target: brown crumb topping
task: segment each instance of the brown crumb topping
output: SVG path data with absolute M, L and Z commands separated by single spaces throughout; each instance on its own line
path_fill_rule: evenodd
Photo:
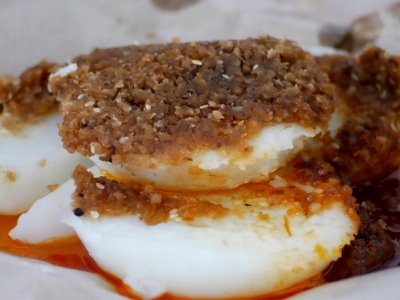
M 75 215 L 83 215 L 87 213 L 91 215 L 98 214 L 97 217 L 103 215 L 117 215 L 117 216 L 134 214 L 140 216 L 143 221 L 150 225 L 154 225 L 163 222 L 167 221 L 170 217 L 179 218 L 184 221 L 190 221 L 197 217 L 209 217 L 215 219 L 222 217 L 226 214 L 226 209 L 220 205 L 198 200 L 194 198 L 182 197 L 178 195 L 162 195 L 144 187 L 136 184 L 124 184 L 113 180 L 109 180 L 105 177 L 100 177 L 96 178 L 82 166 L 78 166 L 73 173 L 73 178 L 77 189 L 73 195 L 73 205 Z
M 23 119 L 29 120 L 33 119 L 50 111 L 57 107 L 57 102 L 54 96 L 48 92 L 47 86 L 49 74 L 55 70 L 56 64 L 43 61 L 38 64 L 28 69 L 20 75 L 18 79 L 5 76 L 0 78 L 0 114 L 3 110 L 4 106 L 8 112 Z
M 400 58 L 392 56 L 377 47 L 370 47 L 358 57 L 337 55 L 321 57 L 319 62 L 338 89 L 339 97 L 346 103 L 350 110 L 348 119 L 338 133 L 333 141 L 329 141 L 326 151 L 326 157 L 335 167 L 345 182 L 355 185 L 368 181 L 374 181 L 385 177 L 396 169 L 400 163 Z
M 359 220 L 355 210 L 357 206 L 350 187 L 341 185 L 340 181 L 335 177 L 331 166 L 321 161 L 312 161 L 306 162 L 298 158 L 286 167 L 281 169 L 274 174 L 269 182 L 259 183 L 250 183 L 232 190 L 225 190 L 209 192 L 177 192 L 157 191 L 145 186 L 134 183 L 119 182 L 103 176 L 96 178 L 83 167 L 77 167 L 73 175 L 76 186 L 76 190 L 73 196 L 73 211 L 76 216 L 85 216 L 96 219 L 103 216 L 139 215 L 148 225 L 154 225 L 171 219 L 177 222 L 190 222 L 199 217 L 208 217 L 214 219 L 221 218 L 231 213 L 240 217 L 245 213 L 250 213 L 256 207 L 270 207 L 283 204 L 289 208 L 288 213 L 310 216 L 328 207 L 333 203 L 340 203 L 351 218 L 358 224 Z M 268 221 L 268 216 L 256 214 L 261 218 Z
M 65 147 L 70 151 L 77 151 L 84 155 L 102 154 L 107 161 L 113 154 L 164 154 L 173 159 L 187 159 L 194 149 L 216 149 L 234 147 L 239 151 L 243 150 L 245 141 L 268 124 L 295 122 L 309 127 L 326 126 L 334 105 L 331 88 L 326 76 L 319 68 L 312 56 L 293 43 L 268 37 L 255 39 L 135 46 L 98 50 L 88 55 L 75 58 L 79 69 L 65 77 L 55 77 L 51 83 L 51 88 L 63 104 L 63 120 L 60 131 Z
M 400 224 L 400 183 L 398 179 L 391 178 L 358 187 L 354 189 L 354 195 L 358 200 L 360 204 L 359 216 L 361 217 L 362 225 L 359 232 L 354 241 L 343 249 L 342 257 L 332 264 L 324 273 L 324 278 L 328 281 L 338 280 L 379 270 L 394 267 L 398 267 L 400 263 L 400 236 L 399 232 Z

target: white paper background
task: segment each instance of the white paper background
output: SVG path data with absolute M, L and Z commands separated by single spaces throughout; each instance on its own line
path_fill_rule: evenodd
M 200 0 L 193 4 L 176 11 L 162 10 L 156 7 L 152 1 L 138 0 L 119 0 L 115 1 L 103 0 L 0 0 L 0 73 L 18 74 L 26 68 L 42 59 L 52 60 L 62 62 L 76 55 L 90 51 L 95 47 L 105 47 L 135 43 L 151 43 L 171 40 L 174 36 L 186 40 L 204 40 L 226 38 L 241 38 L 266 34 L 293 39 L 305 46 L 318 46 L 318 32 L 322 24 L 329 23 L 342 26 L 350 24 L 353 19 L 363 14 L 379 11 L 384 20 L 378 43 L 394 53 L 400 53 L 400 20 L 389 11 L 382 10 L 386 6 L 396 1 L 390 0 L 338 0 L 334 1 L 324 0 L 283 1 L 263 0 Z M 400 268 L 320 287 L 298 297 L 300 299 L 400 299 Z M 55 284 L 41 276 L 33 276 L 14 260 L 0 256 L 0 294 L 0 299 L 61 299 L 54 296 L 59 290 L 70 290 L 69 297 L 74 298 L 74 290 L 70 288 L 80 282 L 70 278 Z M 13 280 L 4 281 L 12 274 Z

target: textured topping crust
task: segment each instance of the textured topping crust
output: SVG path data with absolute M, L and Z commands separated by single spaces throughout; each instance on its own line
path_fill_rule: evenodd
M 183 220 L 188 221 L 192 220 L 196 217 L 205 217 L 216 218 L 223 217 L 226 213 L 226 209 L 220 205 L 198 200 L 194 198 L 184 198 L 177 195 L 172 195 L 161 194 L 134 183 L 125 184 L 102 177 L 96 178 L 82 166 L 78 166 L 72 175 L 76 185 L 76 190 L 73 196 L 74 215 L 81 216 L 87 213 L 92 217 L 103 215 L 115 215 L 138 214 L 147 224 L 152 225 L 167 221 L 171 215 L 171 211 L 177 215 L 179 210 L 179 217 Z
M 340 97 L 350 109 L 348 120 L 342 127 L 332 142 L 331 140 L 325 149 L 327 160 L 333 164 L 345 182 L 353 185 L 357 185 L 364 182 L 382 179 L 398 168 L 400 161 L 400 59 L 391 55 L 376 47 L 371 47 L 365 51 L 358 57 L 334 55 L 320 58 L 319 62 L 337 88 Z
M 101 216 L 139 215 L 149 226 L 168 221 L 171 218 L 178 222 L 190 222 L 199 217 L 206 217 L 214 219 L 222 218 L 231 213 L 243 216 L 244 210 L 251 210 L 253 206 L 270 206 L 286 204 L 290 209 L 290 213 L 312 215 L 327 207 L 333 202 L 341 201 L 350 216 L 358 223 L 358 217 L 354 210 L 356 206 L 349 187 L 341 185 L 336 178 L 330 165 L 318 160 L 305 162 L 299 157 L 286 166 L 277 171 L 270 181 L 262 183 L 254 183 L 245 185 L 236 189 L 223 191 L 179 193 L 155 190 L 149 187 L 129 182 L 125 183 L 108 178 L 104 176 L 96 178 L 83 167 L 77 167 L 73 174 L 76 190 L 73 196 L 73 206 L 75 215 L 98 219 Z M 230 207 L 227 209 L 224 203 Z
M 78 151 L 84 155 L 101 154 L 107 161 L 115 153 L 152 154 L 163 155 L 176 160 L 187 159 L 193 150 L 231 148 L 246 152 L 246 140 L 268 124 L 295 122 L 313 128 L 318 126 L 325 127 L 334 106 L 331 87 L 325 75 L 310 55 L 291 42 L 279 40 L 269 37 L 254 39 L 157 45 L 135 46 L 94 51 L 92 54 L 75 58 L 79 70 L 64 77 L 55 77 L 49 85 L 63 104 L 64 119 L 59 130 L 68 151 Z
M 46 61 L 43 61 L 38 64 L 28 69 L 17 79 L 9 77 L 4 77 L 0 78 L 0 115 L 4 104 L 7 112 L 24 119 L 30 120 L 44 114 L 57 107 L 58 104 L 55 98 L 55 96 L 49 93 L 47 87 L 49 74 L 55 69 L 57 65 Z

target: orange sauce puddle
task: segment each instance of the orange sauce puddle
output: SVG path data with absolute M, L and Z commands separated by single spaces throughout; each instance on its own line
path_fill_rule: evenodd
M 136 296 L 129 287 L 116 277 L 102 270 L 89 255 L 86 249 L 77 237 L 66 238 L 34 245 L 24 243 L 11 239 L 8 234 L 11 229 L 15 227 L 19 216 L 8 216 L 0 215 L 0 251 L 22 257 L 36 259 L 50 263 L 58 266 L 85 271 L 99 275 L 109 282 L 119 294 L 132 299 L 140 299 L 140 297 Z M 295 285 L 278 293 L 263 295 L 254 297 L 238 298 L 231 298 L 237 300 L 241 299 L 252 300 L 272 300 L 283 299 L 321 284 L 323 283 L 322 276 L 317 276 L 304 282 Z M 172 295 L 167 293 L 156 299 L 159 300 L 183 300 L 188 298 Z
M 77 237 L 64 238 L 49 242 L 31 245 L 11 239 L 8 234 L 11 229 L 15 227 L 19 216 L 8 216 L 0 215 L 0 251 L 9 253 L 17 256 L 41 260 L 58 266 L 85 271 L 99 275 L 109 282 L 115 289 L 121 295 L 133 298 L 129 287 L 124 284 L 120 279 L 102 270 L 89 255 L 87 251 L 81 242 Z

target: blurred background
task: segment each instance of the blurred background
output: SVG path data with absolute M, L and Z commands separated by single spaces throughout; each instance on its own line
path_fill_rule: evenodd
M 176 37 L 183 41 L 254 37 L 263 34 L 292 39 L 309 48 L 322 47 L 334 47 L 351 51 L 357 51 L 368 43 L 375 43 L 393 53 L 400 53 L 400 0 L 300 0 L 296 1 L 284 0 L 129 0 L 0 0 L 0 73 L 18 74 L 29 66 L 43 59 L 62 62 L 76 55 L 90 51 L 96 47 L 106 47 L 136 43 L 146 43 L 167 42 Z

